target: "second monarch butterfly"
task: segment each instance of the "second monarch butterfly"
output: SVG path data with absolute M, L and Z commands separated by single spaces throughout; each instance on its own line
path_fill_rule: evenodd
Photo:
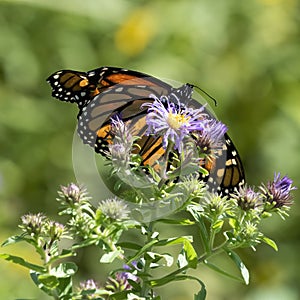
M 78 106 L 79 110 L 78 119 L 78 132 L 83 142 L 93 147 L 95 151 L 103 155 L 108 145 L 107 138 L 111 128 L 110 119 L 114 114 L 119 114 L 124 122 L 132 123 L 137 134 L 143 138 L 139 141 L 140 147 L 139 154 L 141 155 L 144 165 L 153 165 L 155 161 L 165 153 L 162 147 L 161 139 L 144 135 L 146 123 L 147 108 L 141 108 L 142 104 L 155 101 L 149 95 L 153 95 L 157 97 L 165 96 L 175 93 L 182 97 L 191 92 L 193 86 L 187 84 L 177 89 L 155 77 L 135 71 L 113 67 L 102 67 L 97 69 L 86 72 L 82 72 L 70 70 L 64 70 L 58 71 L 48 77 L 47 81 L 49 82 L 52 88 L 52 95 L 62 101 L 71 102 L 75 102 Z M 244 171 L 240 157 L 230 137 L 225 133 L 224 135 L 225 143 L 222 150 L 222 156 L 225 157 L 224 163 L 217 159 L 213 163 L 206 167 L 210 175 L 207 179 L 208 183 L 212 190 L 217 190 L 221 193 L 226 194 L 243 185 L 245 181 Z

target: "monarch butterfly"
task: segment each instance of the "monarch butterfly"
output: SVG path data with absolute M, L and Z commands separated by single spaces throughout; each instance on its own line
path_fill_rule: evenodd
M 111 130 L 110 117 L 117 113 L 119 114 L 124 122 L 134 124 L 133 127 L 137 135 L 141 136 L 139 152 L 143 160 L 142 164 L 147 165 L 153 165 L 165 152 L 162 146 L 161 138 L 156 138 L 144 135 L 146 124 L 147 109 L 142 104 L 155 101 L 149 96 L 152 95 L 158 97 L 170 95 L 172 93 L 177 93 L 180 97 L 189 92 L 194 86 L 187 84 L 177 89 L 155 77 L 135 71 L 113 67 L 100 67 L 100 68 L 85 72 L 69 70 L 62 70 L 56 72 L 47 78 L 47 81 L 50 85 L 52 89 L 52 96 L 62 101 L 76 103 L 79 109 L 78 120 L 78 132 L 83 142 L 93 147 L 97 153 L 104 155 L 108 145 L 108 137 Z M 225 157 L 225 163 L 217 158 L 213 163 L 204 167 L 209 171 L 208 184 L 212 190 L 216 189 L 221 193 L 226 194 L 243 185 L 245 181 L 243 166 L 239 155 L 230 137 L 225 133 L 224 135 L 225 143 L 222 150 L 222 156 Z

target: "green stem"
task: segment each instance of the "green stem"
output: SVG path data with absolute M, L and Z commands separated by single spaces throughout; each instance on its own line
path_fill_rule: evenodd
M 187 265 L 174 271 L 165 276 L 165 277 L 174 276 L 178 274 L 183 272 L 189 268 L 189 266 Z
M 208 253 L 203 254 L 203 255 L 198 258 L 198 264 L 201 263 L 215 255 L 220 253 L 220 252 L 224 251 L 224 247 L 227 243 L 227 241 L 223 243 L 217 247 L 216 247 L 213 249 Z
M 207 253 L 198 258 L 198 264 L 201 263 L 210 257 L 217 254 L 223 250 L 223 249 L 218 247 L 218 248 L 212 250 L 211 253 Z M 168 277 L 175 276 L 181 273 L 182 273 L 188 269 L 189 269 L 189 266 L 187 265 L 174 271 L 170 273 L 163 277 Z
M 203 262 L 209 258 L 223 251 L 223 247 L 226 245 L 227 241 L 226 241 L 219 246 L 213 249 L 212 249 L 210 253 L 206 253 L 198 258 L 198 264 L 202 263 Z M 181 273 L 182 273 L 188 269 L 189 269 L 189 266 L 187 265 L 183 267 L 178 269 L 177 270 L 172 272 L 165 276 L 163 277 L 168 277 L 175 276 Z
M 202 218 L 200 218 L 196 221 L 198 221 L 198 225 L 200 230 L 200 236 L 204 250 L 206 251 L 204 252 L 209 252 L 209 249 L 208 234 L 205 224 Z
M 148 294 L 150 288 L 148 282 L 147 284 L 147 280 L 143 280 L 143 282 L 141 290 L 141 295 L 142 297 L 146 297 Z M 150 243 L 152 239 L 152 235 L 153 231 L 154 222 L 150 222 L 148 227 L 147 230 L 147 239 L 146 244 Z M 144 255 L 145 261 L 144 270 L 144 274 L 148 274 L 149 270 L 150 270 L 150 266 L 151 262 L 149 260 L 148 261 Z M 151 248 L 148 249 L 148 251 L 151 251 L 152 245 Z
M 118 251 L 118 249 L 115 244 L 110 240 L 112 239 L 107 239 L 105 242 L 110 248 L 112 251 Z M 119 259 L 122 260 L 126 261 L 126 258 L 125 257 L 121 252 L 118 256 Z
M 210 254 L 213 250 L 214 246 L 214 242 L 216 233 L 214 229 L 211 227 L 210 230 L 209 245 L 209 252 Z
M 167 148 L 164 155 L 165 161 L 160 164 L 160 165 L 164 167 L 161 170 L 161 176 L 160 174 L 161 179 L 159 183 L 158 182 L 158 187 L 159 189 L 165 184 L 168 179 L 166 176 L 166 171 L 167 171 L 169 155 L 173 147 L 174 143 L 173 143 L 169 141 Z

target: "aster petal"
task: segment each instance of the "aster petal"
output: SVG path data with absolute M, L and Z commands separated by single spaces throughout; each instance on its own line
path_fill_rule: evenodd
M 159 98 L 153 97 L 155 101 L 151 104 L 149 103 L 142 105 L 148 107 L 148 113 L 146 119 L 148 127 L 146 131 L 147 135 L 153 134 L 154 135 L 162 136 L 162 146 L 166 149 L 169 142 L 174 143 L 174 148 L 181 152 L 183 139 L 192 132 L 202 130 L 203 128 L 203 122 L 204 116 L 203 112 L 204 108 L 196 109 L 189 108 L 180 103 L 178 98 L 176 97 L 178 103 L 174 103 L 170 101 L 171 96 L 167 97 L 163 96 Z

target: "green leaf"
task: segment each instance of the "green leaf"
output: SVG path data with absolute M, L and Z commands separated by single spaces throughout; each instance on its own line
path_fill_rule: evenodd
M 24 237 L 19 235 L 15 235 L 17 236 L 12 236 L 10 237 L 1 244 L 2 248 L 3 247 L 17 243 L 23 241 L 27 241 L 27 238 Z
M 188 279 L 187 276 L 183 275 L 177 276 L 173 274 L 170 274 L 166 276 L 159 279 L 151 280 L 150 280 L 149 284 L 150 282 L 151 287 L 158 287 L 166 284 L 173 281 L 176 281 Z
M 277 244 L 273 240 L 269 238 L 264 236 L 262 239 L 263 242 L 270 246 L 276 251 L 278 251 L 278 249 Z
M 250 284 L 249 283 L 249 272 L 245 265 L 244 264 L 241 259 L 234 251 L 225 249 L 225 250 L 228 255 L 233 261 L 239 269 L 243 279 L 246 285 Z
M 64 278 L 72 276 L 77 272 L 78 268 L 76 264 L 72 262 L 65 262 L 67 263 L 62 263 L 60 264 L 56 267 L 51 270 L 51 275 L 54 275 L 59 278 Z
M 136 243 L 130 242 L 121 242 L 117 244 L 119 247 L 123 248 L 136 250 L 140 250 L 142 246 Z
M 43 290 L 44 292 L 53 297 L 54 295 L 60 297 L 57 299 L 71 299 L 72 289 L 72 278 L 71 276 L 65 277 L 58 277 L 52 274 L 42 274 L 32 271 L 31 270 L 30 275 L 32 279 L 39 289 Z
M 99 243 L 99 240 L 97 239 L 87 239 L 80 242 L 81 243 L 76 243 L 72 245 L 71 250 L 74 250 L 90 246 L 94 244 Z
M 153 252 L 148 252 L 146 253 L 152 261 L 152 263 L 155 263 L 162 259 L 167 263 L 165 264 L 161 264 L 161 265 L 169 267 L 172 266 L 174 260 L 172 256 L 168 254 L 161 254 Z
M 51 288 L 49 288 L 41 282 L 39 278 L 41 275 L 40 273 L 33 271 L 31 271 L 30 274 L 31 278 L 38 288 L 43 291 L 47 294 L 51 296 L 53 296 L 53 289 Z M 59 285 L 57 284 L 56 286 L 54 282 L 53 283 L 54 288 L 56 288 L 54 287 Z M 58 283 L 59 283 L 57 279 L 53 276 L 57 282 Z M 51 286 L 50 282 L 49 281 L 49 286 Z M 42 278 L 43 280 L 43 277 Z M 47 282 L 46 283 L 47 285 Z
M 126 290 L 128 291 L 125 291 L 119 292 L 109 296 L 109 299 L 114 300 L 121 300 L 128 299 L 127 296 L 129 292 L 130 294 L 130 291 Z
M 14 263 L 20 265 L 29 269 L 32 270 L 39 272 L 45 272 L 45 268 L 41 266 L 34 264 L 31 263 L 26 261 L 22 258 L 21 257 L 15 256 L 9 254 L 2 253 L 0 254 L 0 258 L 1 258 Z
M 103 300 L 107 299 L 107 295 L 108 295 L 111 293 L 105 289 L 100 289 L 90 288 L 92 289 L 87 289 L 81 290 L 78 294 L 78 295 L 76 299 L 85 299 L 93 298 L 95 300 Z M 96 295 L 99 297 L 95 298 L 97 296 L 93 295 L 93 294 L 98 294 Z M 106 298 L 104 298 L 99 295 L 102 295 Z M 80 298 L 78 296 L 80 295 L 82 297 Z M 69 300 L 67 297 L 65 300 Z M 72 298 L 73 299 L 75 299 L 75 298 L 76 297 Z M 94 296 L 92 298 L 92 295 Z
M 213 264 L 206 261 L 203 263 L 211 269 L 225 276 L 238 281 L 240 282 L 244 282 L 243 281 L 241 278 L 231 274 L 225 271 Z
M 122 254 L 122 251 L 120 250 L 114 250 L 116 251 L 112 251 L 108 253 L 106 253 L 101 257 L 100 262 L 103 263 L 109 263 L 113 262 L 116 258 Z
M 200 231 L 201 238 L 206 252 L 208 252 L 210 251 L 209 240 L 209 235 L 206 228 L 204 221 L 201 214 L 203 210 L 202 209 L 199 205 L 191 205 L 186 209 L 190 212 L 197 223 L 198 227 L 199 227 Z
M 195 269 L 197 266 L 197 254 L 195 250 L 190 241 L 186 239 L 184 242 L 183 246 L 183 250 L 184 250 L 186 254 L 186 258 L 188 262 L 188 266 Z
M 44 287 L 50 290 L 52 290 L 56 288 L 59 284 L 59 280 L 53 275 L 46 274 L 42 274 L 38 276 L 39 285 L 40 284 L 44 285 Z
M 197 254 L 193 246 L 192 245 L 193 238 L 190 236 L 182 236 L 184 237 L 171 238 L 159 241 L 156 245 L 157 246 L 162 246 L 171 245 L 182 244 L 183 246 L 183 250 L 185 254 L 185 258 L 188 263 L 189 267 L 194 268 L 196 268 L 197 264 Z M 184 260 L 181 260 L 181 257 L 179 257 L 179 264 L 184 263 Z
M 59 256 L 60 258 L 70 256 L 75 256 L 76 254 L 77 253 L 69 249 L 62 249 L 61 254 Z
M 203 295 L 205 292 L 205 296 L 206 294 L 205 286 L 203 282 L 197 278 L 193 276 L 183 274 L 179 275 L 174 275 L 174 273 L 172 273 L 162 278 L 153 280 L 150 280 L 149 283 L 151 286 L 152 287 L 158 287 L 166 284 L 172 281 L 192 280 L 194 280 L 198 282 L 201 286 L 204 290 Z M 200 297 L 199 299 L 201 299 Z M 204 297 L 203 299 L 205 299 Z
M 132 287 L 134 291 L 140 293 L 142 288 L 140 283 L 138 280 L 137 282 L 135 278 L 134 280 L 129 278 L 127 280 L 128 282 Z M 149 275 L 143 276 L 146 274 L 144 273 L 145 274 L 140 277 L 144 280 L 149 277 L 147 276 Z
M 57 261 L 57 260 L 72 256 L 76 256 L 78 254 L 72 250 L 65 249 L 61 251 L 63 252 L 62 253 L 56 256 L 54 256 L 48 261 L 47 265 L 51 265 L 52 263 Z
M 135 220 L 131 219 L 127 219 L 129 220 L 122 220 L 120 224 L 122 227 L 123 228 L 140 228 L 141 224 Z
M 170 219 L 160 219 L 155 222 L 160 222 L 166 224 L 183 225 L 193 225 L 196 223 L 188 219 L 180 219 L 176 220 Z
M 212 225 L 212 229 L 216 231 L 217 232 L 218 232 L 222 229 L 224 222 L 223 220 L 218 220 Z
M 178 256 L 177 260 L 177 264 L 180 269 L 183 268 L 188 265 L 188 263 L 185 252 L 182 250 Z
M 66 300 L 67 300 L 71 299 L 72 289 L 73 284 L 72 283 L 72 277 L 70 276 L 71 277 L 59 278 L 59 285 L 56 289 L 58 296 L 59 294 L 59 299 Z
M 229 224 L 231 228 L 236 229 L 237 228 L 239 224 L 237 220 L 233 218 L 230 218 L 229 220 Z
M 181 236 L 183 237 L 178 237 L 170 238 L 162 240 L 161 240 L 155 245 L 158 246 L 175 245 L 180 244 L 184 244 L 184 243 L 186 240 L 191 242 L 193 241 L 193 237 L 191 236 Z
M 156 287 L 164 285 L 172 281 L 192 280 L 194 280 L 198 282 L 201 286 L 201 288 L 200 292 L 196 295 L 194 295 L 194 300 L 205 300 L 206 296 L 206 288 L 204 284 L 201 280 L 196 277 L 189 275 L 183 274 L 179 275 L 175 275 L 174 272 L 162 278 L 149 281 L 149 283 L 151 286 L 152 287 Z
M 159 240 L 155 239 L 151 241 L 145 245 L 126 263 L 129 264 L 134 261 L 138 259 L 140 256 L 144 254 L 144 252 L 145 252 L 154 245 L 157 245 Z
M 194 296 L 194 300 L 205 300 L 206 298 L 207 293 L 206 288 L 203 282 L 199 280 L 198 281 L 201 285 L 201 289 L 198 294 L 195 294 Z
M 137 292 L 133 293 L 131 292 L 127 295 L 126 300 L 144 300 L 149 299 L 153 300 L 157 299 L 156 297 L 154 298 L 150 297 L 152 298 L 147 298 L 149 297 L 145 298 L 145 297 L 139 295 L 139 293 L 135 293 Z M 122 299 L 123 300 L 126 298 Z

